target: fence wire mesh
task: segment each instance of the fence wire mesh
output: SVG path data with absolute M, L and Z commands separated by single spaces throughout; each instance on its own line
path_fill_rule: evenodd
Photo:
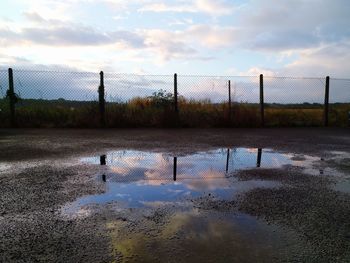
M 176 80 L 174 75 L 149 75 L 125 74 L 109 72 L 104 74 L 104 96 L 106 125 L 110 127 L 170 127 L 174 126 L 189 127 L 259 126 L 261 122 L 261 84 L 258 76 L 199 76 L 177 75 Z M 99 100 L 100 73 L 87 72 L 70 72 L 48 71 L 13 70 L 14 93 L 20 98 L 16 103 L 16 122 L 19 127 L 95 127 L 100 125 L 101 111 Z M 264 76 L 263 81 L 265 124 L 269 126 L 318 126 L 323 125 L 324 118 L 325 86 L 325 78 L 310 78 L 272 77 Z M 348 116 L 350 101 L 350 79 L 330 79 L 329 117 L 331 125 L 344 126 L 348 125 Z M 0 70 L 0 101 L 2 128 L 10 125 L 9 99 L 7 95 L 9 88 L 9 74 L 7 70 Z M 177 96 L 175 96 L 175 85 L 177 90 Z
M 0 70 L 0 120 L 2 123 L 2 125 L 4 125 L 8 123 L 9 109 L 9 104 L 6 98 L 7 93 L 8 89 L 8 75 L 7 70 Z M 1 128 L 1 124 L 0 126 Z
M 97 73 L 83 72 L 73 72 L 35 71 L 13 70 L 14 78 L 14 84 L 16 88 L 16 92 L 21 98 L 26 99 L 53 100 L 61 99 L 75 101 L 97 101 L 98 99 L 96 88 L 99 83 L 99 76 Z
M 129 102 L 136 98 L 143 98 L 145 99 L 153 96 L 157 92 L 162 90 L 165 94 L 168 93 L 173 93 L 173 87 L 174 87 L 172 75 L 144 75 L 128 74 L 108 73 L 104 73 L 104 79 L 106 90 L 106 101 L 111 102 L 124 103 Z
M 231 102 L 240 102 L 259 103 L 259 77 L 231 76 L 184 76 L 178 75 L 178 91 L 180 95 L 189 100 L 198 100 L 207 101 L 211 103 L 221 103 L 228 102 L 229 98 L 229 82 L 230 80 L 231 92 Z
M 0 70 L 0 98 L 3 99 L 7 96 L 6 95 L 8 88 L 8 75 L 7 70 Z
M 264 96 L 266 105 L 265 112 L 267 125 L 276 126 L 286 126 L 293 125 L 304 126 L 318 126 L 322 125 L 324 116 L 323 117 L 325 90 L 325 78 L 306 78 L 284 77 L 264 77 Z
M 330 124 L 336 126 L 343 126 L 343 124 L 347 122 L 350 127 L 350 79 L 338 79 L 330 79 L 330 99 L 329 97 L 330 105 L 330 111 L 329 115 L 330 120 Z

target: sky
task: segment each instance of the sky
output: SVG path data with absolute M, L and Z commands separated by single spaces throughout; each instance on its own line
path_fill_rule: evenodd
M 140 0 L 2 0 L 0 4 L 0 63 L 1 67 L 59 66 L 95 72 L 99 70 L 151 74 L 171 74 L 175 72 L 182 74 L 225 75 L 256 75 L 262 73 L 271 75 L 314 76 L 320 77 L 328 75 L 345 78 L 350 76 L 350 1 L 346 0 L 246 0 L 186 0 L 156 1 Z
M 140 74 L 159 74 L 220 75 L 257 76 L 261 73 L 268 76 L 324 77 L 328 75 L 334 78 L 350 78 L 350 1 L 346 0 L 176 0 L 127 0 L 1 0 L 0 7 L 0 68 L 36 69 L 43 70 L 57 69 L 65 71 L 77 70 L 95 72 L 102 70 L 108 72 L 122 72 Z

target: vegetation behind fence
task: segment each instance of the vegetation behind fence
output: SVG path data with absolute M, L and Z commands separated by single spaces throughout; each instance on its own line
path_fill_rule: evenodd
M 167 75 L 141 75 L 112 73 L 66 72 L 17 70 L 0 70 L 0 127 L 112 127 L 226 127 L 299 126 L 348 126 L 350 107 L 350 79 L 274 77 L 262 76 L 201 76 Z

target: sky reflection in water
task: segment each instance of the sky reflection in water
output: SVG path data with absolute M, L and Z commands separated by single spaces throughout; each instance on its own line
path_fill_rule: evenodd
M 275 182 L 255 180 L 239 181 L 232 177 L 233 173 L 243 169 L 259 167 L 265 168 L 280 167 L 286 164 L 292 164 L 290 156 L 268 150 L 244 148 L 236 148 L 232 149 L 220 149 L 183 156 L 174 157 L 168 154 L 127 150 L 110 152 L 103 156 L 83 158 L 81 162 L 100 165 L 101 173 L 97 176 L 100 183 L 105 184 L 105 191 L 101 194 L 82 197 L 72 204 L 73 207 L 78 208 L 88 204 L 102 204 L 114 201 L 118 201 L 126 207 L 137 207 L 146 206 L 153 203 L 164 203 L 178 201 L 183 198 L 199 196 L 210 193 L 223 199 L 230 198 L 236 193 L 258 187 L 272 187 L 279 184 Z

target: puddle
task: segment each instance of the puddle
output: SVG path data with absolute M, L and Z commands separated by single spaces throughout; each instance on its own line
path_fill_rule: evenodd
M 169 218 L 166 223 L 157 228 L 156 232 L 152 234 L 152 221 L 148 221 L 143 224 L 149 224 L 146 230 L 138 224 L 132 232 L 127 228 L 123 228 L 118 221 L 108 223 L 108 229 L 110 230 L 112 243 L 112 249 L 121 254 L 125 259 L 130 258 L 132 262 L 174 262 L 174 257 L 178 258 L 175 262 L 271 262 L 271 258 L 282 258 L 287 259 L 289 256 L 297 254 L 301 246 L 298 241 L 296 236 L 284 233 L 277 227 L 269 225 L 258 221 L 253 217 L 243 214 L 220 216 L 220 214 L 211 213 L 204 216 L 193 211 L 182 213 L 176 213 Z
M 225 262 L 229 259 L 236 262 L 288 262 L 293 261 L 308 262 L 308 260 L 297 260 L 294 255 L 303 255 L 302 250 L 307 245 L 300 242 L 298 233 L 284 225 L 283 227 L 265 222 L 258 217 L 243 214 L 236 197 L 237 195 L 256 188 L 276 188 L 283 185 L 279 180 L 237 178 L 234 174 L 246 169 L 282 168 L 286 165 L 300 167 L 309 172 L 323 176 L 330 176 L 331 163 L 337 164 L 345 153 L 336 153 L 325 160 L 319 157 L 277 152 L 270 149 L 238 148 L 229 148 L 176 156 L 172 154 L 125 150 L 108 152 L 104 155 L 79 159 L 79 166 L 76 159 L 68 159 L 54 161 L 43 160 L 57 166 L 70 166 L 84 167 L 89 175 L 96 173 L 94 192 L 99 194 L 82 196 L 73 202 L 67 204 L 57 212 L 60 219 L 68 219 L 69 223 L 87 224 L 87 227 L 79 228 L 93 234 L 97 224 L 108 236 L 113 253 L 113 258 L 126 260 L 121 262 L 171 262 L 175 261 L 180 262 Z M 349 181 L 344 181 L 335 186 L 337 191 L 347 192 L 349 188 Z M 0 163 L 0 169 L 11 175 L 9 163 Z M 74 178 L 84 178 L 83 170 L 79 170 L 78 174 L 74 173 Z M 277 214 L 285 214 L 286 209 L 277 206 Z M 258 201 L 271 199 L 264 194 L 258 196 Z M 82 190 L 80 184 L 74 184 L 73 190 L 78 192 Z M 306 253 L 313 253 L 313 248 L 307 248 Z M 82 240 L 89 236 L 82 232 Z M 41 180 L 31 179 L 40 184 Z M 260 207 L 268 207 L 262 202 Z M 345 170 L 349 168 L 340 163 Z M 276 201 L 281 200 L 277 194 Z
M 334 187 L 334 190 L 347 194 L 350 194 L 350 178 L 346 178 L 348 179 L 343 179 L 337 182 Z
M 308 158 L 304 156 L 297 156 L 275 152 L 270 149 L 238 148 L 231 149 L 219 149 L 182 156 L 174 156 L 169 154 L 127 150 L 110 152 L 105 155 L 80 159 L 82 163 L 97 165 L 100 167 L 100 172 L 97 176 L 97 180 L 104 188 L 103 194 L 84 196 L 64 208 L 65 213 L 86 214 L 87 206 L 93 204 L 102 204 L 117 202 L 119 208 L 143 207 L 156 204 L 160 205 L 166 203 L 179 202 L 185 205 L 187 200 L 209 194 L 220 199 L 231 199 L 238 194 L 258 187 L 263 188 L 280 187 L 280 182 L 268 180 L 248 180 L 240 181 L 234 177 L 234 173 L 244 169 L 259 168 L 278 168 L 284 165 L 299 165 Z
M 287 164 L 293 164 L 294 162 L 289 155 L 274 152 L 269 149 L 264 150 L 260 149 L 236 148 L 234 149 L 220 149 L 204 152 L 199 152 L 191 155 L 181 156 L 172 156 L 168 154 L 137 151 L 119 151 L 111 152 L 106 155 L 97 157 L 83 158 L 81 162 L 90 164 L 105 165 L 109 168 L 105 172 L 113 175 L 112 181 L 128 182 L 142 180 L 170 180 L 204 178 L 225 178 L 229 174 L 244 169 L 248 169 L 257 167 L 266 168 L 277 168 Z

